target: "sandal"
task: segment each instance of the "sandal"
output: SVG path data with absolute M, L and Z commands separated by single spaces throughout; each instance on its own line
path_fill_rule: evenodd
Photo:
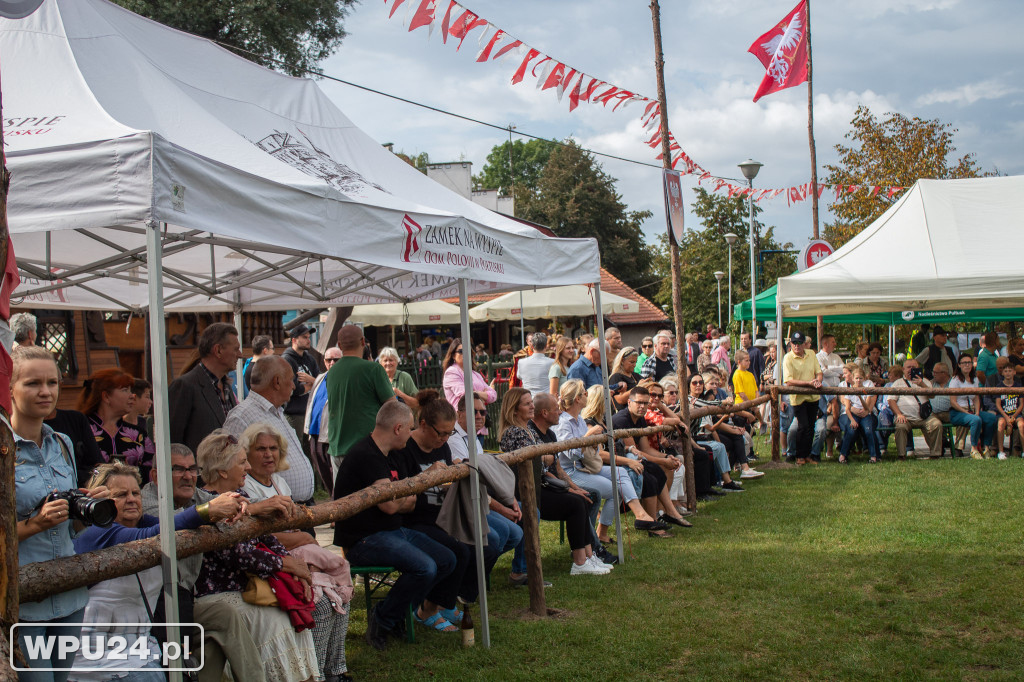
M 613 537 L 609 537 L 608 539 L 604 539 L 598 538 L 600 543 L 607 545 L 610 544 L 616 544 L 617 542 L 617 538 Z
M 432 616 L 426 619 L 420 618 L 417 613 L 413 615 L 417 622 L 425 626 L 441 632 L 455 632 L 459 630 L 443 617 L 440 613 L 436 613 Z
M 848 460 L 846 456 L 841 455 L 838 459 L 838 463 L 841 464 L 849 464 Z
M 878 463 L 878 458 L 874 457 L 870 457 L 872 458 L 869 458 L 869 463 Z
M 445 620 L 454 625 L 458 625 L 463 621 L 464 612 L 459 610 L 457 608 L 451 609 L 441 608 L 438 612 Z
M 648 531 L 648 536 L 654 538 L 669 538 L 673 537 L 673 534 L 666 530 L 660 530 L 656 531 Z

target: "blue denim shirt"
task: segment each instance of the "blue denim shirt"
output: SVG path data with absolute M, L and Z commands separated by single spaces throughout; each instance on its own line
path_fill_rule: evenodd
M 570 367 L 567 374 L 567 379 L 581 379 L 587 389 L 594 385 L 603 385 L 602 373 L 601 368 L 593 363 L 584 356 L 576 360 Z
M 24 439 L 15 434 L 16 450 L 15 476 L 16 486 L 16 509 L 19 522 L 34 515 L 37 504 L 54 490 L 77 489 L 73 447 L 66 435 L 56 433 L 44 423 L 42 434 L 42 449 L 33 441 Z M 71 540 L 75 532 L 70 520 L 27 538 L 18 545 L 19 565 L 48 560 L 76 554 Z M 45 621 L 70 615 L 84 607 L 88 600 L 86 588 L 82 587 L 67 592 L 55 594 L 39 602 L 24 603 L 20 605 L 19 619 L 29 621 Z M 58 438 L 63 437 L 71 463 L 65 460 Z

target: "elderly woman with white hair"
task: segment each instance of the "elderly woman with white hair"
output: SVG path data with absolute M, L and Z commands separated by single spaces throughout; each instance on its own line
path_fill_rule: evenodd
M 266 579 L 280 572 L 289 573 L 311 590 L 312 577 L 307 563 L 290 555 L 287 549 L 271 534 L 241 541 L 230 547 L 206 553 L 195 587 L 197 608 L 209 600 L 215 600 L 237 610 L 248 625 L 262 662 L 268 681 L 297 682 L 318 679 L 320 673 L 313 636 L 310 630 L 295 631 L 287 614 L 276 606 L 261 606 L 245 601 L 242 596 L 251 575 Z M 218 428 L 202 440 L 197 449 L 197 460 L 205 482 L 204 491 L 215 494 L 243 489 L 250 467 L 246 452 L 233 435 Z
M 312 614 L 316 625 L 312 630 L 318 663 L 323 676 L 328 680 L 347 679 L 347 665 L 345 655 L 345 641 L 348 625 L 348 605 L 352 592 L 350 569 L 346 560 L 322 548 L 310 534 L 298 530 L 273 533 L 274 537 L 295 557 L 305 561 L 310 567 L 314 592 L 315 607 Z M 270 424 L 257 423 L 245 428 L 239 439 L 239 444 L 247 454 L 250 469 L 242 489 L 250 498 L 249 512 L 256 515 L 271 514 L 282 508 L 290 509 L 292 505 L 290 489 L 279 472 L 288 468 L 287 455 L 287 442 L 281 433 Z
M 400 357 L 396 349 L 392 347 L 383 347 L 378 355 L 377 362 L 383 366 L 395 393 L 412 410 L 416 411 L 419 406 L 415 396 L 419 391 L 412 376 L 408 373 L 398 369 Z

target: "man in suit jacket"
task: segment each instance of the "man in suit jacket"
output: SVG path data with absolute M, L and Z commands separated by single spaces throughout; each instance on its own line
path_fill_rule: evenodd
M 238 333 L 235 327 L 226 323 L 213 323 L 205 328 L 200 336 L 198 348 L 199 360 L 194 368 L 172 381 L 169 387 L 170 427 L 170 442 L 186 444 L 192 451 L 196 451 L 200 442 L 212 431 L 222 426 L 229 411 L 238 403 L 227 376 L 228 372 L 235 368 L 237 362 L 242 356 Z

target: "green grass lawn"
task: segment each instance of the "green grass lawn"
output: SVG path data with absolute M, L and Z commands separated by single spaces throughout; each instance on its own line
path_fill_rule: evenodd
M 1024 680 L 1024 557 L 1021 507 L 1024 502 L 1024 461 L 945 460 L 841 465 L 827 462 L 818 466 L 777 470 L 747 484 L 748 491 L 701 505 L 692 529 L 678 529 L 674 539 L 652 539 L 634 531 L 626 532 L 627 561 L 607 576 L 569 576 L 569 551 L 558 543 L 557 523 L 541 523 L 545 576 L 555 584 L 547 592 L 548 606 L 563 611 L 559 618 L 537 619 L 527 616 L 528 592 L 507 584 L 509 557 L 503 557 L 494 571 L 490 598 L 492 647 L 462 650 L 457 634 L 429 632 L 418 626 L 416 644 L 394 643 L 384 655 L 369 648 L 364 640 L 365 614 L 360 608 L 353 613 L 347 648 L 350 671 L 358 679 L 577 680 L 890 679 Z

